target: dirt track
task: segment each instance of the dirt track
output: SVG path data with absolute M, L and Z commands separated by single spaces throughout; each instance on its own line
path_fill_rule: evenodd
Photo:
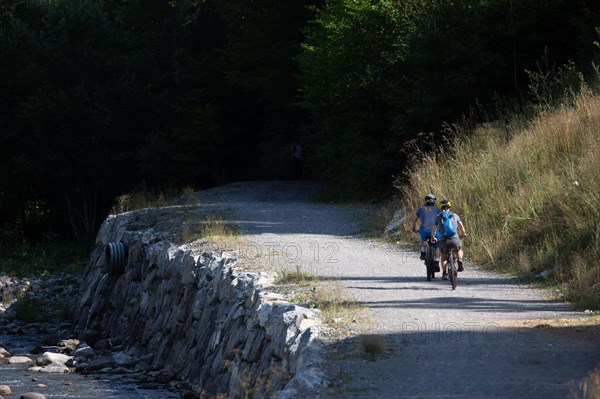
M 331 385 L 323 389 L 321 396 L 329 398 L 567 398 L 574 387 L 600 362 L 600 346 L 597 340 L 583 339 L 585 328 L 567 328 L 569 334 L 557 334 L 544 327 L 546 319 L 585 317 L 585 313 L 572 310 L 569 306 L 550 299 L 546 292 L 520 283 L 517 279 L 488 272 L 466 262 L 466 271 L 460 274 L 459 286 L 454 292 L 446 280 L 426 281 L 424 267 L 415 252 L 359 237 L 361 222 L 373 209 L 310 203 L 311 195 L 321 187 L 314 182 L 257 182 L 234 184 L 201 193 L 201 201 L 207 206 L 226 206 L 247 241 L 242 251 L 257 261 L 255 265 L 266 270 L 289 270 L 297 267 L 326 279 L 336 280 L 343 288 L 343 292 L 366 305 L 374 318 L 369 331 L 381 337 L 385 354 L 372 361 L 360 356 L 356 337 L 341 340 L 328 347 L 334 355 L 326 366 Z M 522 326 L 525 319 L 531 327 L 539 320 L 539 328 L 507 328 L 507 326 Z

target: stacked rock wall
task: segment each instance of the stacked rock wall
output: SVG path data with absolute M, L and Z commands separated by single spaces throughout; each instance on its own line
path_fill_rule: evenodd
M 76 331 L 80 337 L 102 337 L 119 344 L 119 356 L 131 359 L 130 364 L 142 363 L 172 378 L 186 382 L 198 393 L 209 396 L 223 394 L 230 398 L 243 397 L 289 397 L 320 382 L 319 373 L 315 367 L 320 359 L 315 339 L 319 331 L 313 311 L 279 300 L 277 296 L 266 291 L 270 281 L 264 276 L 236 271 L 233 266 L 236 260 L 207 253 L 197 254 L 184 246 L 178 247 L 164 239 L 164 233 L 136 223 L 137 215 L 130 213 L 109 217 L 100 229 L 94 250 L 84 276 L 81 295 L 76 313 Z M 126 259 L 122 268 L 115 267 L 107 249 L 110 242 L 126 246 Z

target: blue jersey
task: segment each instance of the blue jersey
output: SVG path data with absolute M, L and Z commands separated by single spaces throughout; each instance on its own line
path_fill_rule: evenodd
M 436 216 L 442 211 L 436 206 L 425 206 L 418 209 L 415 215 L 420 218 L 420 231 L 427 231 L 431 232 L 435 221 Z

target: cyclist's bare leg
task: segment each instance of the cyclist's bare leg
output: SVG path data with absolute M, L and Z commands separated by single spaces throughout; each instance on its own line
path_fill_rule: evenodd
M 464 271 L 464 268 L 462 260 L 463 258 L 463 253 L 462 246 L 455 251 L 458 265 L 458 271 Z
M 421 244 L 421 259 L 424 259 L 425 257 L 427 241 L 422 241 Z

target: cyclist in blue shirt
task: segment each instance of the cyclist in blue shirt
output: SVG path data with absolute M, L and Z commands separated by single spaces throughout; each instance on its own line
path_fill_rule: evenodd
M 421 254 L 420 259 L 424 261 L 427 242 L 432 235 L 432 231 L 436 216 L 440 213 L 440 209 L 436 205 L 436 197 L 432 194 L 427 194 L 425 197 L 425 206 L 420 207 L 413 218 L 412 227 L 413 232 L 420 234 L 421 242 Z M 435 249 L 435 254 L 434 259 L 436 264 L 435 271 L 439 273 L 440 254 L 439 243 L 431 243 Z M 435 237 L 439 239 L 441 234 L 436 229 Z M 417 223 L 420 219 L 420 228 L 417 230 Z

